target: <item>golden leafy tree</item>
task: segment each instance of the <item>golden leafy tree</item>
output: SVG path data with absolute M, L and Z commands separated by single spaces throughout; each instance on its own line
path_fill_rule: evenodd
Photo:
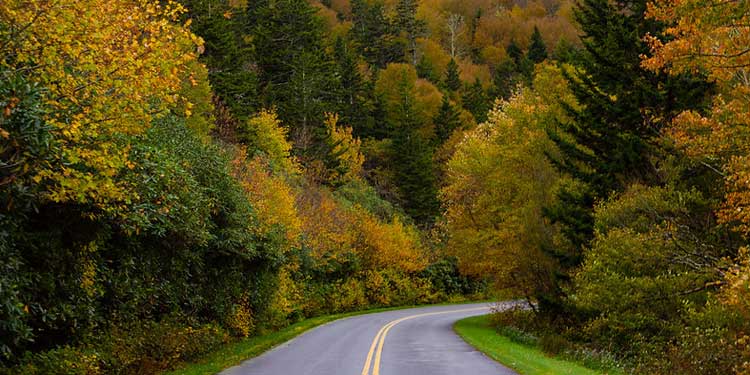
M 325 123 L 330 139 L 333 144 L 333 154 L 337 156 L 339 162 L 338 175 L 332 177 L 336 180 L 343 182 L 351 181 L 360 178 L 364 161 L 364 156 L 360 151 L 361 145 L 361 141 L 353 136 L 351 127 L 338 125 L 338 115 L 333 113 L 327 113 Z
M 548 274 L 553 262 L 544 256 L 541 248 L 555 239 L 556 229 L 545 220 L 542 209 L 554 200 L 555 186 L 561 178 L 545 156 L 545 152 L 555 152 L 544 129 L 561 109 L 531 90 L 525 89 L 507 102 L 500 102 L 490 114 L 487 122 L 466 133 L 447 166 L 447 183 L 442 192 L 447 230 L 451 235 L 447 244 L 448 252 L 458 257 L 461 268 L 470 274 L 493 275 L 500 286 L 514 288 L 528 296 L 547 287 Z M 558 70 L 550 66 L 540 66 L 540 76 L 545 82 L 565 85 Z
M 6 57 L 1 63 L 11 69 L 31 72 L 31 76 L 48 91 L 46 103 L 51 110 L 46 120 L 53 128 L 61 149 L 58 159 L 38 171 L 34 180 L 50 184 L 47 198 L 53 201 L 91 202 L 102 207 L 127 200 L 131 192 L 114 178 L 120 169 L 133 166 L 128 160 L 128 136 L 140 134 L 148 127 L 152 119 L 178 106 L 183 101 L 179 94 L 183 75 L 202 47 L 202 41 L 176 22 L 185 9 L 174 1 L 130 0 L 8 0 L 0 3 L 0 23 L 7 25 L 0 30 L 0 54 Z M 190 117 L 190 105 L 183 105 L 185 115 Z
M 275 110 L 263 110 L 248 120 L 242 130 L 243 132 L 242 137 L 244 142 L 255 152 L 262 154 L 277 171 L 289 174 L 295 174 L 299 172 L 299 166 L 295 158 L 291 156 L 292 146 L 288 139 L 288 129 L 283 126 L 276 113 Z

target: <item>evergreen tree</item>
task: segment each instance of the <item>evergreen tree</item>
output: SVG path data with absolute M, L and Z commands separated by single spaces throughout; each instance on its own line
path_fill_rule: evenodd
M 228 9 L 224 1 L 216 0 L 203 1 L 195 0 L 183 0 L 182 2 L 189 11 L 186 17 L 192 20 L 191 30 L 203 38 L 205 50 L 201 57 L 208 69 L 211 86 L 214 92 L 231 110 L 234 115 L 243 118 L 255 112 L 259 106 L 259 97 L 257 93 L 258 80 L 256 74 L 249 68 L 253 63 L 253 49 L 245 37 L 246 14 L 241 12 L 229 18 L 222 16 Z
M 580 111 L 566 106 L 572 122 L 558 125 L 569 135 L 565 137 L 550 130 L 550 136 L 564 155 L 562 159 L 550 158 L 559 168 L 580 180 L 584 184 L 561 189 L 558 205 L 546 209 L 547 217 L 561 224 L 570 245 L 566 248 L 548 249 L 560 262 L 563 267 L 557 277 L 561 284 L 570 278 L 569 271 L 579 265 L 583 248 L 587 246 L 593 236 L 593 204 L 614 191 L 622 191 L 630 182 L 659 183 L 652 158 L 660 152 L 655 143 L 662 127 L 682 110 L 699 106 L 709 88 L 703 80 L 683 76 L 674 78 L 645 71 L 641 66 L 641 54 L 648 54 L 648 47 L 643 40 L 645 34 L 659 35 L 661 25 L 644 19 L 647 0 L 630 0 L 613 3 L 607 0 L 584 0 L 577 6 L 576 17 L 584 33 L 583 42 L 585 50 L 578 62 L 585 75 L 567 77 L 571 88 L 581 106 Z M 563 310 L 562 287 L 558 296 L 549 296 L 545 307 L 548 312 L 554 313 Z
M 337 104 L 340 123 L 352 126 L 356 135 L 361 137 L 370 133 L 375 121 L 371 114 L 373 109 L 371 89 L 364 80 L 357 64 L 357 57 L 352 49 L 343 38 L 338 37 L 334 43 L 333 56 L 336 63 L 335 70 L 335 75 L 337 82 Z
M 510 43 L 506 48 L 506 53 L 513 63 L 512 68 L 518 73 L 516 82 L 524 82 L 525 84 L 530 86 L 532 80 L 534 65 L 523 52 L 519 45 L 512 39 Z M 510 65 L 503 68 L 506 69 L 510 68 Z
M 282 122 L 291 128 L 293 135 L 303 133 L 310 134 L 323 132 L 323 112 L 333 110 L 335 82 L 333 74 L 333 67 L 324 51 L 323 44 L 323 25 L 316 15 L 317 11 L 306 0 L 288 0 L 278 1 L 260 0 L 248 4 L 249 23 L 251 27 L 261 91 L 266 107 L 276 106 Z
M 442 101 L 439 111 L 433 120 L 438 144 L 442 144 L 451 136 L 453 132 L 461 126 L 459 115 L 453 105 L 452 106 L 447 95 L 444 95 Z
M 459 69 L 458 65 L 455 60 L 456 59 L 451 59 L 446 69 L 445 78 L 444 82 L 447 89 L 454 92 L 461 88 L 461 82 L 459 74 Z
M 434 83 L 438 83 L 440 79 L 436 74 L 433 66 L 427 58 L 423 55 L 419 60 L 415 68 L 420 79 L 421 78 L 426 79 Z
M 509 44 L 506 48 L 506 53 L 509 58 L 514 62 L 516 66 L 520 66 L 524 57 L 523 51 L 518 45 L 515 40 L 512 39 Z
M 399 0 L 396 6 L 395 27 L 406 36 L 407 42 L 407 51 L 410 56 L 412 65 L 416 66 L 418 62 L 417 55 L 418 55 L 416 39 L 426 33 L 426 26 L 425 22 L 416 18 L 416 14 L 418 3 L 416 0 Z
M 464 93 L 462 95 L 463 106 L 474 115 L 474 117 L 478 123 L 486 121 L 490 106 L 489 100 L 479 79 L 477 78 L 474 83 L 470 86 L 465 87 Z
M 490 91 L 491 98 L 509 99 L 519 81 L 519 74 L 515 62 L 511 59 L 506 59 L 499 63 L 493 72 L 493 85 Z
M 395 179 L 404 210 L 417 222 L 421 224 L 430 224 L 438 213 L 439 203 L 437 196 L 436 179 L 432 157 L 433 151 L 429 143 L 419 132 L 424 120 L 420 119 L 416 109 L 413 84 L 405 78 L 398 84 L 401 95 L 396 112 L 391 118 L 392 123 L 390 125 L 393 130 L 392 143 L 393 166 Z
M 527 58 L 534 63 L 539 63 L 545 60 L 548 56 L 547 49 L 538 28 L 535 26 L 532 34 L 529 48 L 527 54 Z
M 385 14 L 385 7 L 381 0 L 368 1 L 366 0 L 351 0 L 352 18 L 352 36 L 365 60 L 371 65 L 383 69 L 389 62 L 397 62 L 402 60 L 404 55 L 404 47 L 399 43 Z

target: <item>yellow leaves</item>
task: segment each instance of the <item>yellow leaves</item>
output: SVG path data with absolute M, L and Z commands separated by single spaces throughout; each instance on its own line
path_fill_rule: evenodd
M 92 199 L 97 205 L 121 199 L 129 194 L 111 179 L 124 164 L 127 158 L 116 153 L 118 135 L 134 135 L 144 131 L 155 115 L 170 110 L 179 99 L 180 74 L 187 62 L 195 59 L 196 46 L 201 40 L 174 23 L 185 10 L 180 4 L 170 1 L 163 4 L 149 0 L 115 0 L 109 1 L 87 0 L 65 0 L 53 2 L 38 0 L 24 1 L 12 0 L 0 3 L 0 22 L 10 26 L 9 32 L 19 32 L 3 47 L 1 53 L 17 57 L 13 63 L 36 67 L 34 77 L 49 90 L 48 104 L 53 110 L 47 120 L 54 128 L 65 156 L 45 174 L 55 186 L 48 196 L 59 201 Z M 75 160 L 77 171 L 64 174 L 59 166 L 69 162 L 69 158 Z
M 244 140 L 256 151 L 263 153 L 275 167 L 288 174 L 296 174 L 298 171 L 298 167 L 295 161 L 291 156 L 291 151 L 292 145 L 287 139 L 288 130 L 283 126 L 274 110 L 262 110 L 246 122 L 244 129 Z
M 506 102 L 499 102 L 491 112 L 488 121 L 467 132 L 447 165 L 446 184 L 440 192 L 445 209 L 445 231 L 451 234 L 447 243 L 447 252 L 458 257 L 463 272 L 480 275 L 491 274 L 497 276 L 497 281 L 505 283 L 518 282 L 507 278 L 513 273 L 537 260 L 530 257 L 554 230 L 548 227 L 541 214 L 542 208 L 554 199 L 553 190 L 559 179 L 557 172 L 547 160 L 545 153 L 555 151 L 544 130 L 549 120 L 558 113 L 555 104 L 559 96 L 538 93 L 525 89 Z M 559 71 L 546 72 L 545 80 L 551 83 L 561 79 Z M 565 86 L 554 89 L 564 96 L 571 95 Z
M 343 175 L 338 176 L 334 176 L 334 179 L 343 182 L 351 181 L 360 178 L 364 161 L 364 155 L 360 152 L 361 146 L 361 141 L 353 136 L 351 127 L 338 126 L 338 114 L 326 113 L 325 124 L 329 135 L 334 145 L 333 154 L 338 155 L 340 166 L 343 171 Z
M 326 188 L 307 186 L 298 196 L 297 204 L 302 222 L 305 244 L 311 249 L 314 256 L 320 262 L 342 260 L 353 254 L 363 261 L 367 268 L 392 268 L 407 272 L 413 272 L 424 268 L 426 263 L 419 232 L 412 226 L 406 225 L 397 218 L 387 221 L 380 219 L 363 208 L 357 205 L 350 207 L 345 206 L 334 197 Z
M 246 194 L 254 209 L 258 219 L 258 226 L 254 229 L 261 235 L 266 236 L 275 230 L 283 230 L 286 250 L 297 246 L 302 227 L 295 204 L 295 192 L 282 176 L 272 175 L 268 170 L 267 165 L 259 156 L 248 161 L 244 150 L 239 150 L 232 163 L 234 175 L 240 182 Z
M 6 105 L 3 110 L 3 116 L 6 117 L 10 117 L 12 113 L 12 110 L 17 106 L 20 101 L 20 99 L 16 97 L 11 97 Z

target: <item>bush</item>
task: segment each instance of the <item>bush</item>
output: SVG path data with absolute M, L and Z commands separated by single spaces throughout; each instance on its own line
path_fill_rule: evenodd
M 106 373 L 101 368 L 101 359 L 96 352 L 89 352 L 76 348 L 65 346 L 60 348 L 44 352 L 32 354 L 28 354 L 22 359 L 22 364 L 12 369 L 0 370 L 0 374 L 31 375 L 97 375 Z
M 196 326 L 186 325 L 173 318 L 168 320 L 157 322 L 133 323 L 115 327 L 110 332 L 105 341 L 98 346 L 103 354 L 103 360 L 106 373 L 127 374 L 154 374 L 171 368 L 183 361 L 188 361 L 196 359 L 201 355 L 215 349 L 221 344 L 228 341 L 229 336 L 222 328 L 211 324 Z

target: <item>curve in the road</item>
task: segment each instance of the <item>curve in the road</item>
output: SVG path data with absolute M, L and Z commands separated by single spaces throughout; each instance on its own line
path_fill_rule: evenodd
M 511 307 L 512 303 L 494 304 L 477 304 L 427 307 L 392 311 L 356 316 L 332 322 L 314 329 L 260 356 L 224 371 L 223 375 L 392 375 L 511 375 L 516 373 L 485 356 L 464 342 L 452 329 L 453 322 L 466 317 L 485 314 L 494 309 Z
M 394 326 L 403 321 L 427 316 L 460 312 L 479 311 L 487 311 L 486 307 L 481 307 L 477 308 L 473 308 L 435 312 L 412 315 L 395 320 L 383 326 L 374 338 L 366 359 L 361 375 L 368 375 L 373 354 L 375 352 L 375 361 L 373 367 L 373 371 L 372 375 L 379 375 L 379 371 L 382 352 L 386 336 L 389 330 Z M 377 346 L 377 351 L 375 351 L 376 346 Z

